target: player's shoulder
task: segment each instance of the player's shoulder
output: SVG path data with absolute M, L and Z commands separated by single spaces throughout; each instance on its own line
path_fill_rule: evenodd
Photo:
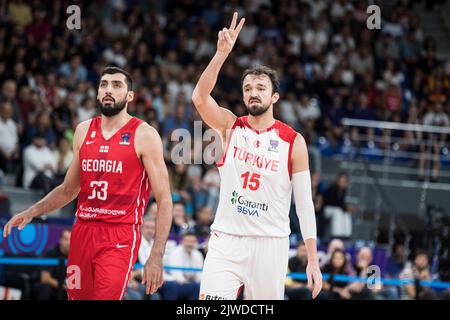
M 75 132 L 82 133 L 86 133 L 88 131 L 91 124 L 97 117 L 96 117 L 80 122 L 76 127 Z
M 301 134 L 297 132 L 297 131 L 287 124 L 279 120 L 276 120 L 276 126 L 277 132 L 280 137 L 280 138 L 289 143 L 294 143 L 294 142 L 299 135 L 302 138 Z
M 145 121 L 143 121 L 137 126 L 136 131 L 136 137 L 137 141 L 145 143 L 152 143 L 156 141 L 154 140 L 160 140 L 160 136 L 157 130 Z

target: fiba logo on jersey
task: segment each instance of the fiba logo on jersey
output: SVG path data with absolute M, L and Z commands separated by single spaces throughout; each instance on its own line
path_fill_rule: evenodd
M 131 134 L 129 133 L 122 133 L 121 137 L 122 141 L 118 143 L 121 145 L 130 145 L 130 140 L 129 142 Z
M 278 151 L 277 147 L 278 149 L 279 142 L 278 140 L 274 140 L 270 139 L 270 147 L 269 145 L 268 151 L 274 152 L 278 152 Z
M 95 138 L 96 135 L 96 131 L 92 131 L 91 135 L 90 136 L 91 138 Z

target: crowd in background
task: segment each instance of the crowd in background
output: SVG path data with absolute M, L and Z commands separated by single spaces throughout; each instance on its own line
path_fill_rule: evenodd
M 263 0 L 197 1 L 190 0 L 166 1 L 113 0 L 95 1 L 3 1 L 0 8 L 0 172 L 14 176 L 15 186 L 47 192 L 60 183 L 73 157 L 71 146 L 76 125 L 98 114 L 96 96 L 98 77 L 105 65 L 114 65 L 124 68 L 132 74 L 135 99 L 128 107 L 129 113 L 146 121 L 158 130 L 163 140 L 174 200 L 174 221 L 170 232 L 183 238 L 176 262 L 196 247 L 194 238 L 207 236 L 217 206 L 220 178 L 216 166 L 203 164 L 173 164 L 170 153 L 177 142 L 170 138 L 174 129 L 183 128 L 193 133 L 193 122 L 201 118 L 192 106 L 191 97 L 196 81 L 215 51 L 218 31 L 229 24 L 234 10 L 247 19 L 235 48 L 222 69 L 213 95 L 220 105 L 229 109 L 239 116 L 247 114 L 241 95 L 240 75 L 244 69 L 255 64 L 264 64 L 279 71 L 281 98 L 274 108 L 275 116 L 303 134 L 313 155 L 317 145 L 325 140 L 332 150 L 338 150 L 346 141 L 358 147 L 361 143 L 379 149 L 392 148 L 387 136 L 398 138 L 396 148 L 425 154 L 423 141 L 429 138 L 412 132 L 343 129 L 342 118 L 350 118 L 445 126 L 450 126 L 450 61 L 439 61 L 436 55 L 436 40 L 425 35 L 418 17 L 411 9 L 412 1 L 396 1 L 382 10 L 383 26 L 382 30 L 369 30 L 366 26 L 367 1 L 328 0 L 278 1 Z M 318 220 L 323 219 L 321 211 L 324 205 L 331 204 L 350 212 L 357 210 L 343 202 L 349 179 L 343 174 L 334 185 L 324 186 L 320 179 L 320 168 L 313 168 L 313 193 Z M 160 292 L 180 292 L 179 297 L 190 298 L 196 289 L 197 274 L 174 274 Z M 325 272 L 359 274 L 361 267 L 346 268 L 351 263 L 342 250 L 329 254 L 329 262 L 323 266 Z M 332 280 L 325 286 L 324 295 L 333 298 L 366 297 L 368 293 Z M 66 7 L 72 4 L 80 5 L 82 18 L 80 30 L 68 30 Z M 432 136 L 432 152 L 437 155 L 444 153 L 449 137 L 443 134 Z M 416 264 L 424 263 L 420 257 L 411 261 L 412 267 L 401 272 L 410 278 L 417 274 L 428 279 Z M 302 282 L 287 283 L 287 295 L 297 295 Z M 396 294 L 411 298 L 423 295 L 415 287 Z M 138 282 L 131 281 L 130 295 L 144 296 Z M 433 161 L 432 180 L 438 180 L 440 166 L 439 159 Z M 419 179 L 424 179 L 424 161 L 422 156 L 417 162 Z M 292 259 L 292 268 L 300 268 L 303 250 L 299 247 L 299 263 Z M 371 294 L 377 297 L 390 297 L 394 290 Z M 40 281 L 52 285 L 47 273 L 42 273 Z M 202 260 L 196 252 L 196 262 L 189 267 L 201 267 Z M 1 190 L 0 173 L 0 204 L 6 196 Z M 327 232 L 319 229 L 319 236 Z

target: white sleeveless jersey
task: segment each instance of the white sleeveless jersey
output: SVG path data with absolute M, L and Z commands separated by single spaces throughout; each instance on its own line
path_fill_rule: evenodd
M 221 159 L 217 164 L 221 178 L 220 189 L 220 198 L 214 222 L 210 229 L 234 235 L 245 236 L 256 236 L 285 237 L 290 235 L 289 216 L 292 189 L 291 182 L 291 156 L 293 144 L 297 134 L 294 130 L 287 125 L 277 120 L 270 128 L 263 130 L 256 130 L 249 125 L 247 117 L 241 117 L 236 119 L 228 138 L 227 146 Z

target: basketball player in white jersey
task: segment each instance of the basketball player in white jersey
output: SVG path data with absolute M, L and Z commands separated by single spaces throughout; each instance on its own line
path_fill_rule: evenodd
M 302 136 L 291 128 L 273 117 L 273 106 L 279 99 L 279 84 L 276 72 L 264 66 L 256 67 L 245 71 L 242 78 L 243 99 L 249 115 L 238 118 L 230 111 L 219 106 L 211 95 L 221 68 L 231 51 L 244 24 L 244 18 L 237 25 L 237 13 L 234 13 L 231 25 L 219 32 L 216 53 L 198 81 L 192 96 L 193 103 L 204 121 L 221 134 L 224 149 L 222 159 L 217 163 L 221 178 L 220 199 L 211 234 L 201 282 L 200 299 L 236 299 L 243 287 L 245 299 L 283 299 L 288 260 L 289 244 L 289 210 L 293 191 L 302 234 L 308 254 L 307 276 L 313 299 L 319 294 L 322 286 L 322 278 L 317 257 L 315 213 L 311 193 L 311 184 L 306 143 Z

